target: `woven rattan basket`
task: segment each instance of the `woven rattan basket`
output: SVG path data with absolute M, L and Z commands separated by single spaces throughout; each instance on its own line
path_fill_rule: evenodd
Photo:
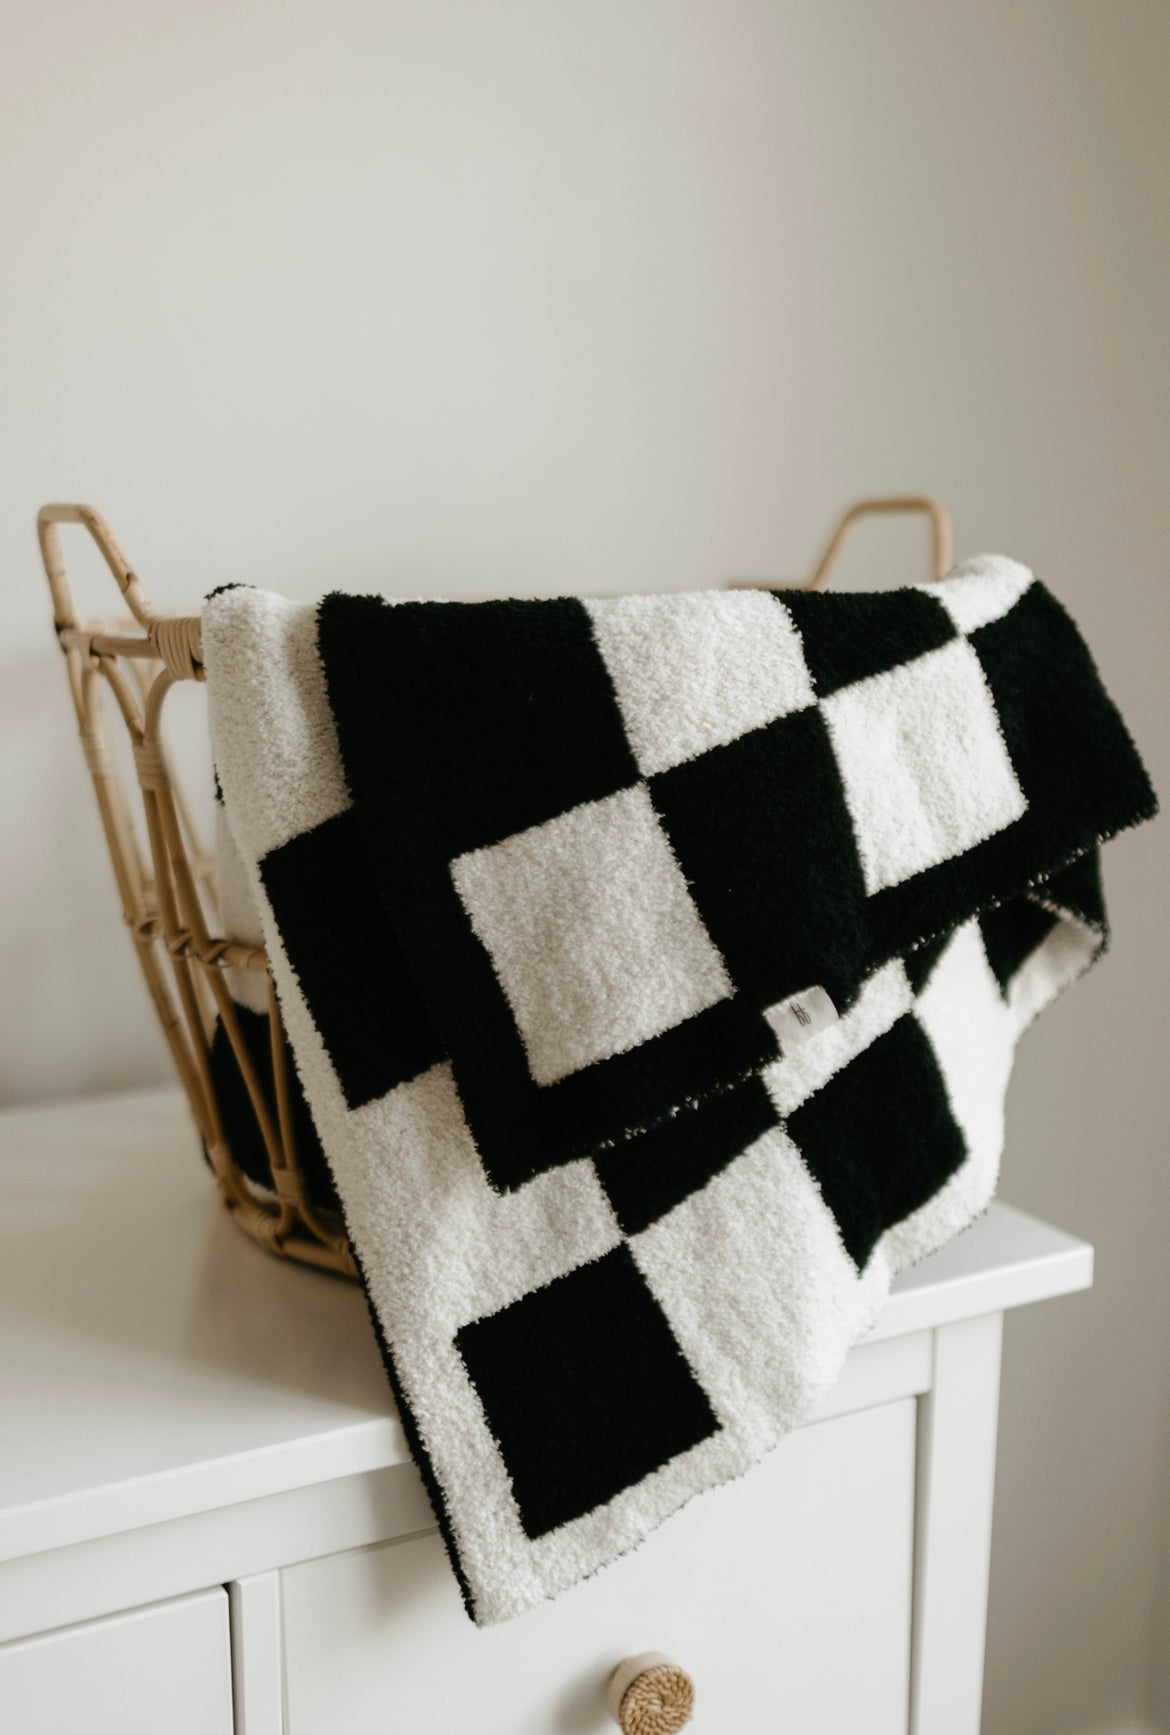
M 341 1219 L 322 1182 L 319 1156 L 314 1172 L 303 1159 L 312 1132 L 293 1071 L 264 950 L 221 932 L 215 855 L 196 829 L 192 807 L 173 771 L 164 733 L 165 702 L 177 683 L 203 680 L 199 618 L 157 616 L 106 522 L 86 505 L 48 505 L 38 513 L 38 534 L 87 766 L 93 783 L 125 919 L 148 989 L 223 1198 L 241 1227 L 268 1250 L 345 1275 L 357 1275 Z M 59 526 L 79 524 L 89 532 L 113 575 L 131 618 L 124 622 L 78 620 L 68 582 Z M 265 973 L 268 1010 L 265 1054 L 258 1046 L 244 1012 L 228 991 L 226 972 L 234 968 Z M 225 1121 L 247 1145 L 263 1155 L 245 1167 L 225 1137 Z M 137 788 L 133 788 L 114 736 L 119 728 L 128 736 Z
M 294 1072 L 263 947 L 222 932 L 214 851 L 199 836 L 163 733 L 167 697 L 177 684 L 204 680 L 199 617 L 158 616 L 103 518 L 87 505 L 45 505 L 38 514 L 38 535 L 85 756 L 96 794 L 123 911 L 146 983 L 221 1193 L 236 1222 L 267 1250 L 350 1277 L 357 1274 L 331 1181 Z M 68 523 L 88 530 L 118 586 L 130 620 L 78 620 L 62 553 L 60 527 Z M 926 513 L 932 523 L 932 572 L 939 578 L 950 566 L 950 528 L 946 510 L 928 498 L 894 498 L 859 502 L 839 523 L 807 587 L 823 585 L 850 528 L 863 515 L 900 512 Z M 256 1021 L 229 992 L 228 973 L 234 969 L 264 973 L 267 1018 Z M 117 749 L 119 732 L 128 739 L 136 789 Z M 237 1147 L 232 1150 L 224 1129 L 230 1124 Z

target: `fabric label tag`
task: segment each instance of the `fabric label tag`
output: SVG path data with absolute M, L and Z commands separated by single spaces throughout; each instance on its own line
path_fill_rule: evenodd
M 804 1044 L 837 1021 L 840 1016 L 826 990 L 820 986 L 812 986 L 791 995 L 784 1000 L 767 1008 L 765 1016 L 779 1038 L 784 1051 Z

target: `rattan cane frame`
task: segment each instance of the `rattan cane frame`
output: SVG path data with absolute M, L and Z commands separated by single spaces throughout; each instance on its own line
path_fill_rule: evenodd
M 264 949 L 217 933 L 215 858 L 200 842 L 180 782 L 171 770 L 164 734 L 165 700 L 178 682 L 204 680 L 199 618 L 158 616 L 103 517 L 85 505 L 56 504 L 41 508 L 36 525 L 87 767 L 91 776 L 123 911 L 147 987 L 224 1201 L 238 1224 L 266 1249 L 303 1263 L 353 1277 L 357 1270 L 340 1221 L 310 1200 L 298 1160 L 291 1105 L 287 1045 Z M 211 1079 L 210 1046 L 217 1017 L 226 1035 L 264 1144 L 273 1183 L 271 1194 L 252 1183 L 233 1159 Z M 79 621 L 69 586 L 58 527 L 79 524 L 93 537 L 132 616 L 126 625 Z M 254 1068 L 223 972 L 230 967 L 266 972 L 275 1103 L 271 1102 Z M 138 787 L 134 792 L 112 752 L 109 698 L 129 737 Z M 131 823 L 131 800 L 140 801 L 147 849 Z
M 38 536 L 80 732 L 123 909 L 142 972 L 224 1201 L 239 1225 L 267 1250 L 321 1269 L 356 1277 L 356 1266 L 339 1218 L 312 1203 L 298 1159 L 291 1104 L 287 1045 L 264 949 L 212 932 L 218 923 L 214 855 L 197 837 L 191 809 L 172 770 L 163 734 L 165 699 L 178 682 L 204 680 L 200 618 L 158 616 L 105 520 L 88 505 L 50 504 L 38 512 Z M 264 1143 L 273 1183 L 272 1193 L 255 1186 L 231 1156 L 210 1070 L 210 1046 L 216 1017 L 222 1024 Z M 123 624 L 77 619 L 58 533 L 63 524 L 82 525 L 99 548 L 132 618 Z M 859 501 L 841 518 L 806 588 L 823 586 L 848 532 L 862 516 L 907 513 L 926 515 L 932 530 L 931 567 L 936 579 L 950 567 L 950 519 L 944 507 L 925 496 Z M 271 1104 L 254 1068 L 223 973 L 233 967 L 266 972 L 275 1102 Z M 148 846 L 145 856 L 130 821 L 132 793 L 111 750 L 104 697 L 109 693 L 129 737 Z

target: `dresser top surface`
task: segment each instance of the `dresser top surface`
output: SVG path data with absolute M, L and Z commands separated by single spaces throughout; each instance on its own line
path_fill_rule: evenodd
M 223 1209 L 179 1094 L 162 1090 L 0 1113 L 0 1242 L 0 1560 L 408 1460 L 361 1293 L 355 1284 L 273 1258 L 240 1233 Z M 998 1202 L 984 1217 L 939 1253 L 901 1276 L 873 1337 L 888 1337 L 1088 1287 L 1093 1257 L 1087 1244 Z

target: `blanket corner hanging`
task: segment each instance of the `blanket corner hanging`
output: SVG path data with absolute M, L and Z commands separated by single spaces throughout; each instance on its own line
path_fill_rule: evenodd
M 1105 946 L 1097 846 L 1156 809 L 1145 771 L 1075 627 L 1049 592 L 1015 561 L 982 556 L 933 585 L 866 594 L 738 591 L 478 603 L 406 602 L 336 594 L 313 607 L 241 586 L 208 599 L 203 636 L 232 895 L 256 907 L 301 1080 L 343 1209 L 399 1407 L 472 1617 L 483 1624 L 511 1617 L 610 1562 L 698 1492 L 742 1473 L 809 1413 L 882 1306 L 893 1274 L 941 1245 L 987 1206 L 997 1179 L 1006 1084 L 1018 1034 Z

